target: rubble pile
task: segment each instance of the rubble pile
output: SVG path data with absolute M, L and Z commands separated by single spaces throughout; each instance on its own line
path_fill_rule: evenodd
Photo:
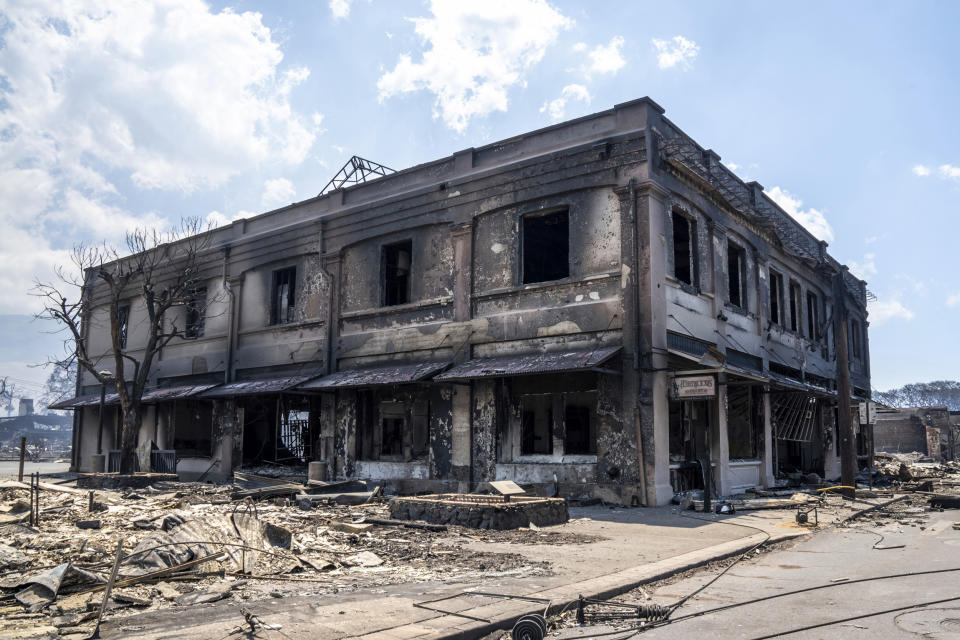
M 952 488 L 956 491 L 960 491 L 960 461 L 954 460 L 936 462 L 918 452 L 908 453 L 879 453 L 875 453 L 874 474 L 875 482 L 893 485 L 907 490 L 916 489 L 915 484 L 927 484 L 929 491 Z
M 404 582 L 459 581 L 486 576 L 546 575 L 548 564 L 528 561 L 518 554 L 477 552 L 464 547 L 477 533 L 470 529 L 391 520 L 387 505 L 377 492 L 340 491 L 318 494 L 302 484 L 252 477 L 232 488 L 192 483 L 165 482 L 142 489 L 92 492 L 51 484 L 40 492 L 38 517 L 31 508 L 31 493 L 25 483 L 0 483 L 0 638 L 89 637 L 97 621 L 119 549 L 120 560 L 106 606 L 106 618 L 167 607 L 185 608 L 229 598 L 239 602 L 291 595 L 332 594 Z M 502 533 L 536 538 L 542 535 L 534 528 Z M 546 544 L 567 542 L 545 538 Z

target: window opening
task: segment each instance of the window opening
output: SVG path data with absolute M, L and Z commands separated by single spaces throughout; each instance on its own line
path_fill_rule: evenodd
M 212 431 L 213 427 L 212 410 L 213 404 L 209 402 L 196 400 L 178 400 L 173 403 L 172 411 L 173 433 L 173 446 L 179 457 L 209 457 L 212 453 Z
M 591 422 L 591 407 L 583 404 L 572 404 L 568 403 L 565 407 L 565 423 L 564 454 L 571 455 L 587 455 L 595 453 L 593 431 L 593 426 Z
M 381 420 L 381 437 L 380 456 L 402 456 L 403 450 L 403 438 L 404 424 L 405 420 L 401 417 L 383 417 Z
M 184 333 L 187 338 L 196 338 L 204 336 L 205 320 L 205 309 L 206 305 L 207 289 L 205 287 L 192 290 L 188 297 L 186 308 L 186 316 Z
M 695 282 L 696 249 L 695 242 L 695 222 L 675 211 L 672 215 L 673 229 L 674 276 L 680 281 L 693 286 Z
M 807 313 L 808 337 L 815 341 L 820 339 L 819 322 L 819 313 L 818 298 L 816 294 L 812 292 L 807 292 Z
M 522 412 L 521 431 L 521 455 L 552 454 L 553 449 L 552 434 L 553 415 L 551 394 L 537 394 L 523 397 L 521 401 Z
M 271 311 L 271 324 L 285 324 L 293 322 L 295 307 L 295 294 L 296 266 L 273 271 L 273 281 Z
M 407 240 L 402 242 L 383 246 L 382 251 L 383 294 L 382 301 L 383 306 L 394 306 L 408 303 L 411 299 L 411 285 L 412 241 Z
M 523 241 L 522 254 L 522 283 L 526 284 L 563 279 L 569 276 L 569 227 L 568 212 L 565 210 L 543 215 L 532 215 L 522 218 L 522 237 Z
M 800 331 L 801 290 L 798 284 L 794 282 L 790 282 L 790 298 L 789 302 L 790 306 L 790 330 L 796 332 Z
M 782 310 L 783 288 L 783 276 L 778 272 L 771 270 L 770 273 L 770 319 L 772 323 L 783 325 L 784 321 Z
M 855 320 L 850 320 L 850 338 L 853 345 L 853 358 L 859 358 L 861 349 L 860 338 L 860 323 Z
M 742 248 L 732 243 L 728 243 L 728 284 L 729 300 L 732 305 L 746 309 L 745 282 L 745 250 Z
M 746 385 L 729 385 L 727 389 L 727 411 L 729 458 L 734 459 L 753 459 L 758 458 L 756 412 L 756 404 L 751 387 Z
M 118 308 L 117 316 L 117 321 L 119 338 L 118 341 L 120 350 L 126 349 L 127 345 L 130 309 L 130 305 L 123 305 Z

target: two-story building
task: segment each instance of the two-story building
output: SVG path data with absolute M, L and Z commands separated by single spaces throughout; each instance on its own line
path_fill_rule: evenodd
M 802 472 L 837 477 L 832 274 L 843 272 L 854 396 L 867 397 L 870 389 L 865 284 L 847 273 L 821 243 L 767 197 L 759 184 L 743 182 L 666 118 L 661 107 L 646 98 L 341 189 L 217 229 L 204 259 L 205 286 L 178 319 L 190 337 L 167 346 L 153 367 L 141 440 L 176 451 L 182 477 L 225 477 L 240 464 L 328 462 L 330 477 L 382 480 L 398 491 L 475 489 L 486 481 L 509 479 L 563 495 L 595 495 L 626 504 L 664 504 L 678 491 L 702 487 L 707 467 L 716 494 L 773 485 L 777 477 Z M 75 465 L 86 471 L 98 438 L 99 385 L 83 373 L 76 398 L 58 405 L 76 407 Z M 108 351 L 106 311 L 94 309 L 84 333 L 92 350 Z M 133 298 L 126 309 L 127 349 L 136 356 L 142 312 Z M 99 435 L 108 450 L 115 441 L 114 426 Z M 115 408 L 105 408 L 110 426 Z

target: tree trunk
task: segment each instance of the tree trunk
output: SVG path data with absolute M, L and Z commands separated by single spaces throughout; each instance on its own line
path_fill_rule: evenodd
M 136 468 L 136 448 L 138 435 L 140 424 L 140 408 L 138 404 L 137 406 L 128 408 L 123 412 L 121 434 L 121 444 L 120 448 L 121 452 L 120 469 L 120 474 L 131 474 L 135 472 Z

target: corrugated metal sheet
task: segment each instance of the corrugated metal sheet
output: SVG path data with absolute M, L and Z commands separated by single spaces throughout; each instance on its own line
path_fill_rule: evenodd
M 489 377 L 526 375 L 591 369 L 599 366 L 619 352 L 621 347 L 615 346 L 586 350 L 549 352 L 502 357 L 475 359 L 454 367 L 448 371 L 436 376 L 434 380 L 462 380 Z
M 90 394 L 59 401 L 48 406 L 48 409 L 63 410 L 93 406 L 98 406 L 100 402 L 100 398 L 99 394 Z M 105 395 L 104 405 L 115 405 L 119 404 L 119 394 L 115 393 L 109 393 Z
M 216 384 L 207 384 L 203 385 L 185 385 L 169 387 L 164 387 L 146 391 L 141 398 L 141 402 L 146 403 L 150 403 L 167 401 L 195 396 L 207 390 L 217 386 Z
M 308 390 L 317 390 L 411 383 L 423 380 L 442 370 L 450 364 L 447 362 L 429 362 L 425 363 L 368 368 L 342 371 L 300 385 L 297 389 Z
M 214 398 L 273 393 L 277 393 L 289 390 L 313 378 L 315 376 L 292 376 L 246 381 L 240 381 L 219 386 L 199 394 L 200 398 Z

